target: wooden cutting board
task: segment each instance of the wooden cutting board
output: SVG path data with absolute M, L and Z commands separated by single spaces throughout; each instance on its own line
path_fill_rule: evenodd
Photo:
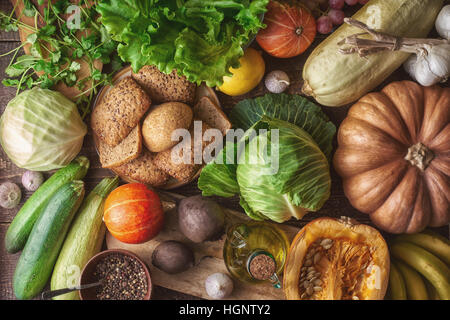
M 15 13 L 16 17 L 20 17 L 20 21 L 30 26 L 37 28 L 44 26 L 44 22 L 40 17 L 37 21 L 37 26 L 33 17 L 28 17 L 22 14 L 22 12 L 24 9 L 24 5 L 23 0 L 10 0 L 11 4 L 16 7 Z M 69 87 L 62 83 L 58 83 L 53 89 L 60 92 L 68 98 L 74 101 L 78 98 L 77 96 L 81 93 L 77 86 Z M 90 75 L 90 71 L 88 63 L 82 59 L 78 59 L 77 62 L 81 65 L 80 70 L 75 73 L 80 81 Z M 27 41 L 27 38 L 33 31 L 24 27 L 19 29 L 19 33 L 22 44 Z M 36 7 L 40 12 L 43 16 L 44 8 L 48 6 L 45 0 L 43 5 L 38 5 L 36 0 L 32 0 Z M 94 67 L 101 71 L 103 67 L 102 61 L 98 60 L 94 60 Z M 26 44 L 23 48 L 26 54 L 30 54 L 30 44 Z M 84 90 L 87 90 L 91 84 L 90 82 L 87 82 Z M 80 39 L 82 35 L 81 33 L 77 35 Z M 76 3 L 79 1 L 70 1 Z M 69 17 L 63 17 L 67 19 Z M 86 95 L 90 94 L 88 92 Z
M 178 219 L 176 207 L 174 199 L 181 200 L 184 196 L 168 193 L 161 193 L 160 195 L 165 212 L 165 224 L 163 229 L 154 239 L 142 244 L 128 244 L 121 242 L 114 238 L 111 234 L 107 233 L 106 238 L 107 249 L 124 249 L 133 252 L 145 262 L 149 268 L 153 284 L 159 286 L 194 296 L 206 299 L 211 299 L 205 292 L 204 285 L 206 278 L 213 273 L 220 272 L 229 274 L 225 265 L 223 258 L 223 247 L 225 240 L 225 235 L 220 239 L 216 241 L 210 241 L 198 244 L 190 241 L 178 231 Z M 172 275 L 166 273 L 153 266 L 151 257 L 154 249 L 162 242 L 168 240 L 175 240 L 183 242 L 189 246 L 195 252 L 195 266 L 184 272 Z M 234 279 L 234 289 L 232 295 L 227 299 L 244 300 L 278 300 L 285 299 L 283 290 L 274 288 L 270 283 L 256 284 L 250 284 Z M 251 220 L 243 213 L 223 208 L 226 216 L 227 225 L 231 225 Z M 275 225 L 284 231 L 291 242 L 300 229 L 295 227 L 279 224 Z

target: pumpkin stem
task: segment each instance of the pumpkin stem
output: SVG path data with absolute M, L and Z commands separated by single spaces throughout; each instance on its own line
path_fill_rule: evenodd
M 300 27 L 296 28 L 295 32 L 297 36 L 298 34 L 298 36 L 302 35 L 303 31 L 304 28 L 302 26 L 298 26 Z
M 425 170 L 434 158 L 434 156 L 433 152 L 424 145 L 423 144 L 419 142 L 419 143 L 412 145 L 408 150 L 408 152 L 404 159 L 408 161 L 413 165 L 417 166 L 421 171 L 425 171 Z

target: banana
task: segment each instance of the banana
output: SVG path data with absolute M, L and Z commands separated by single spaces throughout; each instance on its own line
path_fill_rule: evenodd
M 399 271 L 402 275 L 405 282 L 408 300 L 429 300 L 427 289 L 425 284 L 420 274 L 416 271 L 401 261 L 399 260 L 395 260 L 395 264 Z
M 411 243 L 397 241 L 391 247 L 391 253 L 393 257 L 406 263 L 424 276 L 436 289 L 439 295 L 442 300 L 450 300 L 450 272 L 449 267 L 447 267 L 445 263 L 431 253 L 420 247 Z
M 440 300 L 439 294 L 438 296 L 436 289 L 433 286 L 429 281 L 422 277 L 423 280 L 427 288 L 428 294 L 430 300 Z
M 393 261 L 391 261 L 389 279 L 389 295 L 391 300 L 406 300 L 407 298 L 407 293 L 405 283 L 403 278 L 396 265 Z
M 449 266 L 450 264 L 450 241 L 439 235 L 430 230 L 427 230 L 420 233 L 412 234 L 406 234 L 398 236 L 395 240 L 401 241 L 405 241 L 410 242 L 423 248 L 435 255 L 443 261 Z

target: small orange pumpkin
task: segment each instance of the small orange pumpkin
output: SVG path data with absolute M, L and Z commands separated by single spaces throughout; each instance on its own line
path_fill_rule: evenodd
M 108 230 L 115 238 L 122 242 L 134 244 L 146 242 L 157 235 L 161 231 L 164 221 L 164 213 L 159 196 L 145 185 L 140 183 L 129 183 L 121 186 L 112 191 L 105 201 L 104 214 L 103 219 Z
M 411 81 L 403 81 L 390 83 L 380 92 L 369 93 L 352 106 L 347 117 L 340 126 L 338 134 L 338 148 L 334 157 L 334 167 L 343 180 L 344 191 L 353 206 L 359 210 L 370 215 L 371 219 L 379 228 L 392 233 L 413 233 L 421 231 L 427 226 L 437 227 L 447 225 L 450 221 L 450 88 L 432 87 L 423 87 Z
M 275 1 L 270 1 L 267 8 L 267 12 L 264 18 L 265 29 L 260 30 L 257 35 L 256 40 L 262 49 L 271 55 L 280 58 L 288 58 L 296 56 L 304 52 L 312 43 L 316 35 L 316 23 L 314 18 L 308 10 L 301 6 L 293 6 Z

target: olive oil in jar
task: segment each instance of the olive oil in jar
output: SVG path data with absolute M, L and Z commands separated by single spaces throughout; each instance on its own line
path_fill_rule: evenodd
M 282 273 L 289 247 L 289 242 L 283 231 L 271 224 L 263 222 L 250 222 L 234 225 L 227 230 L 227 237 L 224 246 L 224 260 L 227 268 L 231 275 L 242 281 L 256 284 L 270 282 L 276 287 L 280 287 L 278 276 Z

